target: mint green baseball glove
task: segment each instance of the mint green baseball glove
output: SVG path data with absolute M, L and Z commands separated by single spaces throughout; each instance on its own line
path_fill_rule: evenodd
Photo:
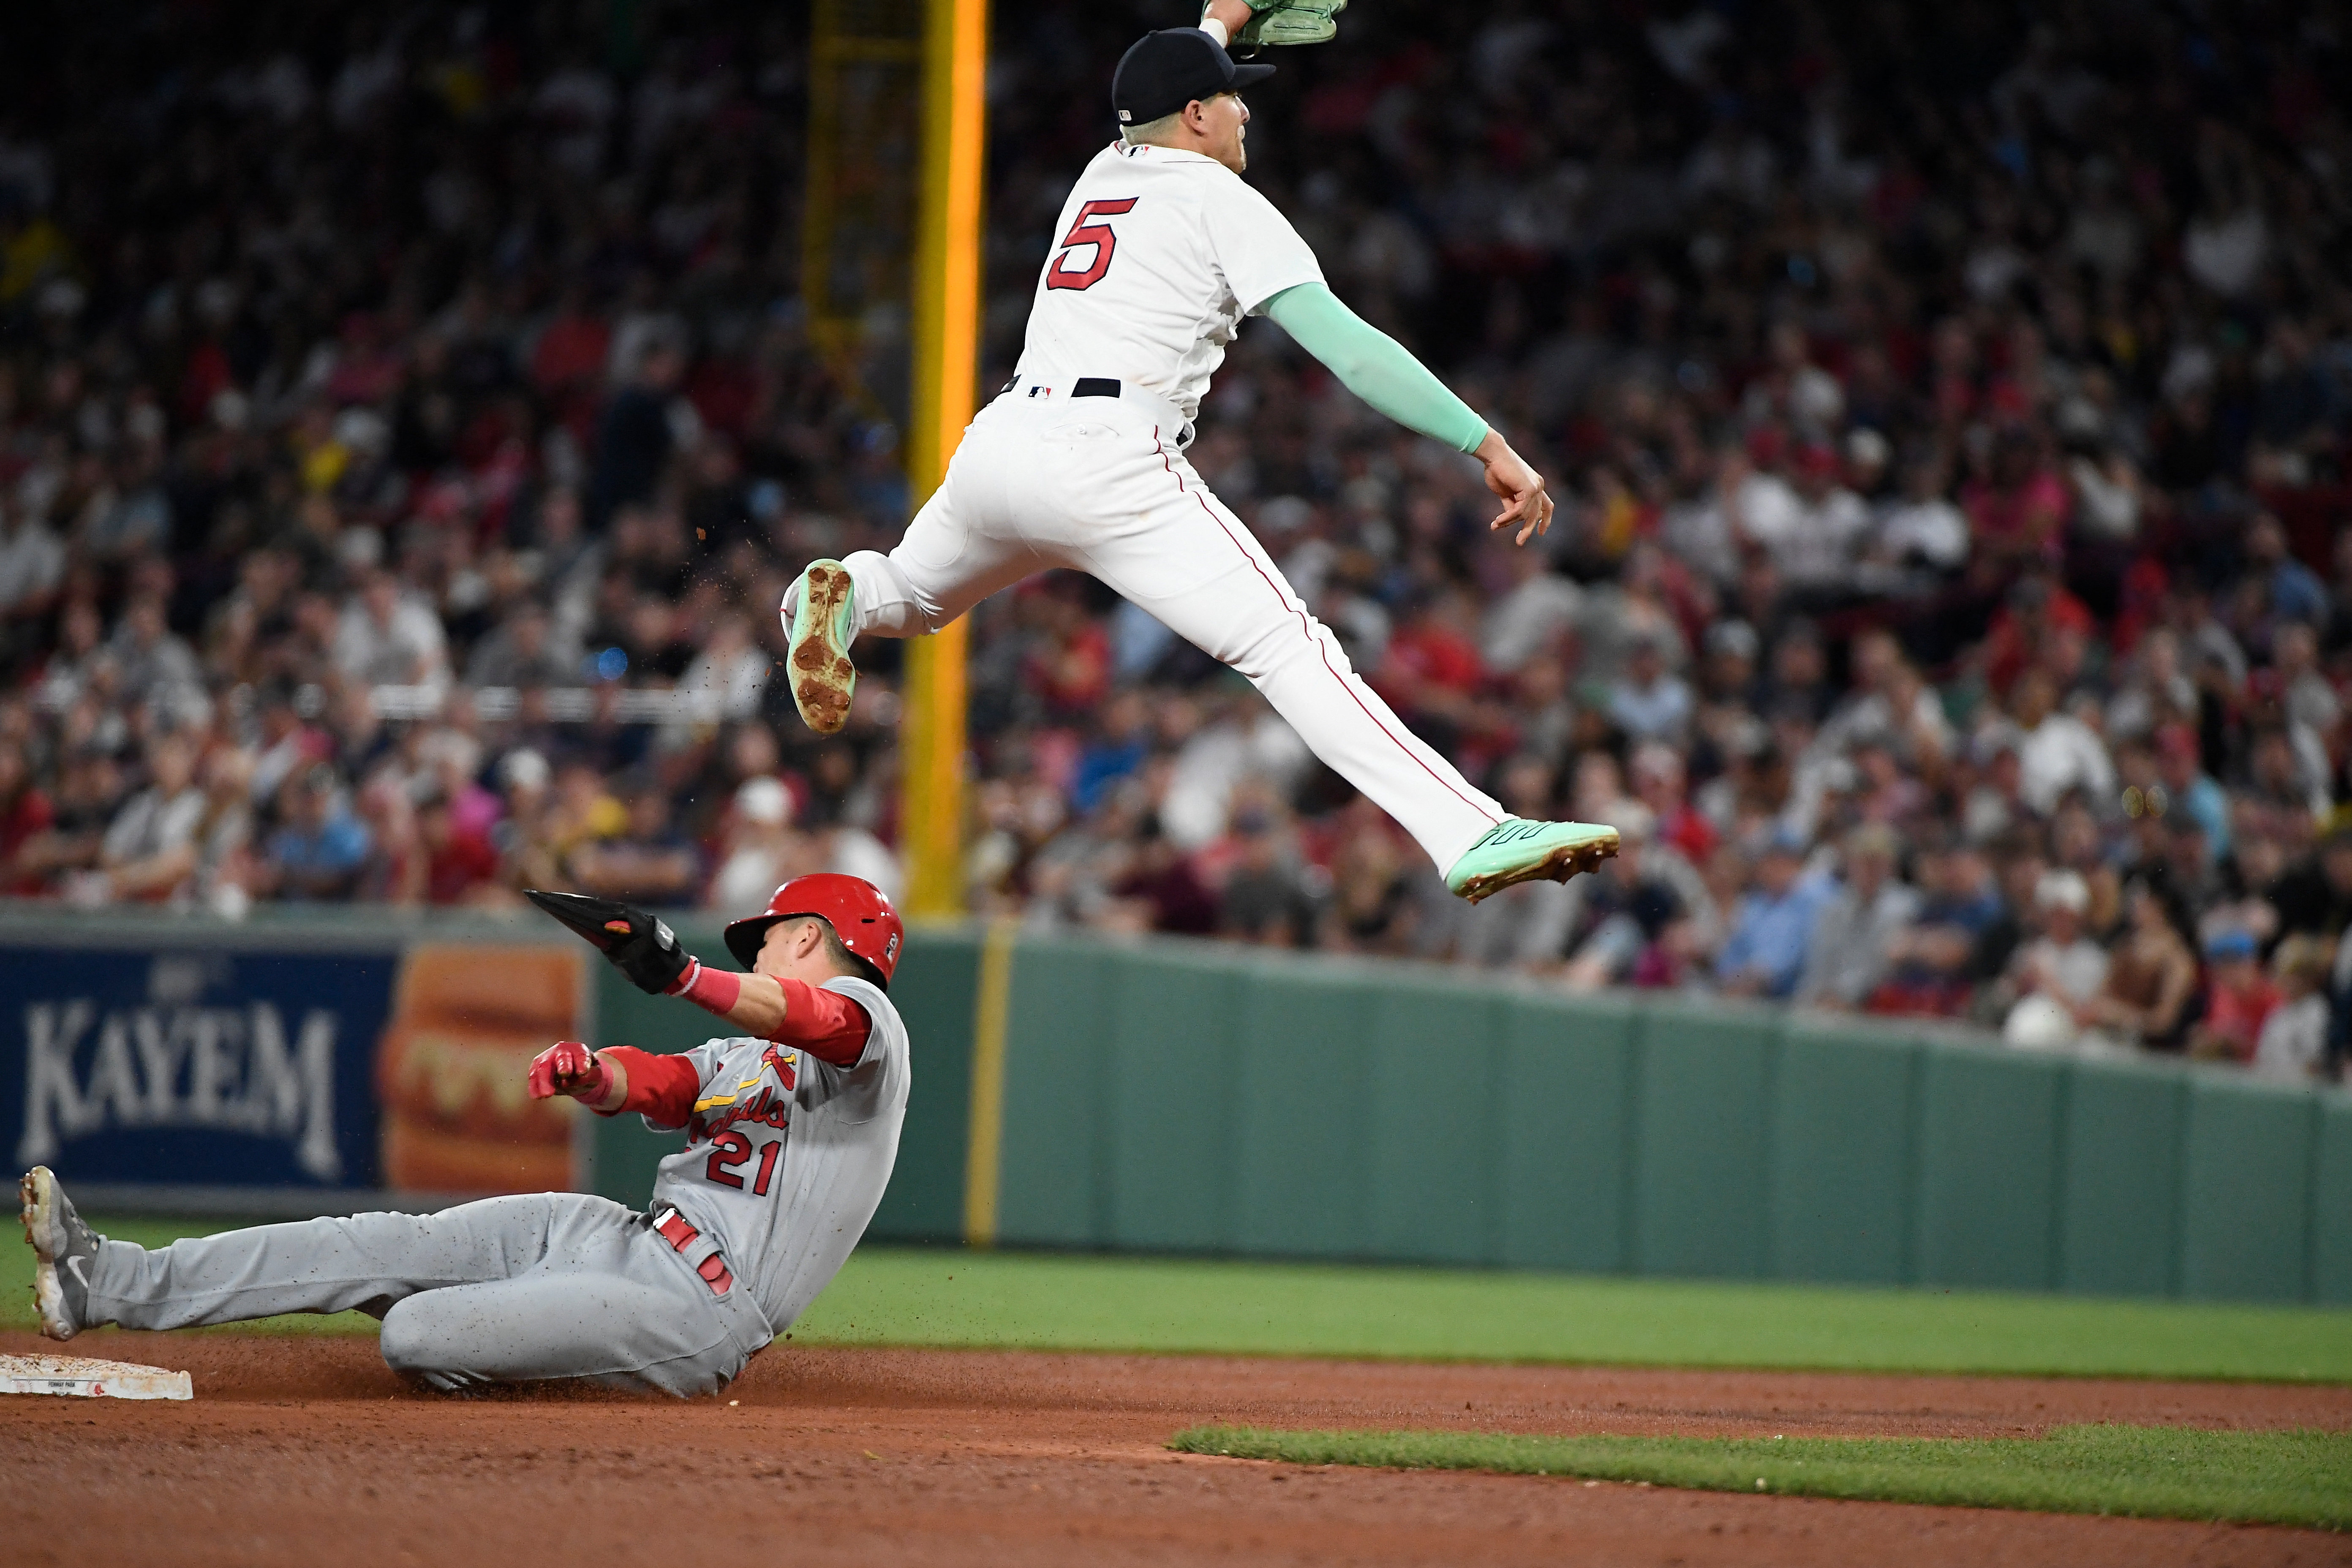
M 1336 18 L 1349 0 L 1248 0 L 1254 15 L 1234 41 L 1239 49 L 1251 52 L 1261 47 L 1306 45 L 1328 41 L 1336 35 Z

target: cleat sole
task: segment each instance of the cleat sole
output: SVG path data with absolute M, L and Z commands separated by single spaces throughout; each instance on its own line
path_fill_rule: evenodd
M 77 1330 L 65 1315 L 62 1289 L 58 1277 L 56 1261 L 43 1243 L 53 1232 L 54 1178 L 46 1184 L 38 1178 L 47 1173 L 41 1166 L 20 1178 L 20 1218 L 27 1242 L 37 1255 L 33 1290 L 40 1333 L 60 1342 L 72 1339 Z
M 798 626 L 803 628 L 789 653 L 791 688 L 798 711 L 812 730 L 824 735 L 838 732 L 846 722 L 856 685 L 856 668 L 833 632 L 842 610 L 850 601 L 855 584 L 845 567 L 819 563 L 804 572 Z
M 1622 840 L 1613 831 L 1604 837 L 1580 845 L 1559 847 L 1538 860 L 1505 871 L 1470 878 L 1460 890 L 1460 896 L 1474 905 L 1507 887 L 1538 879 L 1565 882 L 1575 875 L 1597 870 L 1602 862 L 1616 856 Z

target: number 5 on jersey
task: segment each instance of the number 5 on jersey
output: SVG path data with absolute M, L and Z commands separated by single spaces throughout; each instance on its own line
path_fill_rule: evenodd
M 1087 289 L 1101 279 L 1110 266 L 1117 244 L 1116 235 L 1108 225 L 1096 220 L 1129 212 L 1136 206 L 1138 198 L 1089 201 L 1083 205 L 1045 278 L 1047 289 Z M 1071 267 L 1073 252 L 1081 247 L 1092 247 L 1091 263 L 1082 271 Z

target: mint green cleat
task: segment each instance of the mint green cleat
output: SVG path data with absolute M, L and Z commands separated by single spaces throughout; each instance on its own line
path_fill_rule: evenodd
M 848 650 L 855 638 L 853 579 L 842 563 L 826 558 L 811 563 L 801 574 L 798 608 L 787 620 L 789 683 L 797 709 L 808 726 L 818 733 L 832 734 L 845 727 L 857 679 Z
M 1510 817 L 1489 830 L 1458 858 L 1445 875 L 1449 890 L 1475 903 L 1507 886 L 1543 879 L 1564 882 L 1577 873 L 1597 869 L 1602 860 L 1616 856 L 1621 843 L 1618 830 L 1608 826 L 1570 822 L 1541 822 Z

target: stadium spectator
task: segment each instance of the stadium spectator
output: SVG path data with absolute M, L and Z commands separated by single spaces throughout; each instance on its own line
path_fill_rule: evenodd
M 1829 605 L 1839 604 L 1853 591 L 1859 553 L 1871 520 L 1860 497 L 1842 484 L 1838 454 L 1825 444 L 1809 443 L 1799 451 L 1795 466 L 1794 502 L 1788 511 L 1780 537 L 1761 540 L 1771 552 L 1782 580 L 1801 600 Z
M 679 905 L 688 902 L 699 883 L 700 868 L 695 847 L 675 826 L 668 793 L 649 778 L 636 782 L 623 796 L 623 818 L 616 830 L 591 839 L 573 849 L 564 864 L 570 875 L 584 890 L 604 897 L 656 905 Z
M 112 695 L 125 708 L 152 708 L 173 715 L 189 704 L 204 704 L 202 672 L 189 644 L 168 628 L 163 595 L 147 592 L 131 600 L 116 632 L 105 647 L 113 674 Z
M 2084 1010 L 2086 1021 L 2106 1037 L 2126 1043 L 2177 1048 L 2185 1032 L 2199 978 L 2197 961 L 2188 941 L 2186 914 L 2167 884 L 2144 877 L 2135 880 L 2125 895 L 2126 926 L 2110 948 L 2108 969 L 2101 989 Z
M 239 919 L 249 908 L 255 874 L 253 858 L 256 820 L 252 804 L 253 754 L 244 747 L 216 742 L 204 763 L 205 809 L 191 843 L 189 874 L 175 896 L 183 895 L 215 913 Z
M 1909 926 L 1895 933 L 1888 946 L 1889 977 L 1871 1000 L 1874 1012 L 1958 1015 L 1965 1010 L 1972 990 L 1971 973 L 1981 941 L 2008 914 L 1987 863 L 1970 843 L 1960 841 L 1923 846 L 1918 852 L 1923 898 Z
M 2194 1057 L 2247 1062 L 2252 1059 L 2263 1026 L 2281 1000 L 2280 994 L 2260 963 L 2258 941 L 2250 931 L 2226 926 L 2210 934 L 2203 946 L 2207 963 L 2207 996 L 2204 1013 L 2189 1033 L 2189 1052 Z
M 2277 912 L 2279 929 L 2284 933 L 2306 933 L 2335 939 L 2352 925 L 2352 822 L 2336 826 L 2315 852 L 2301 859 L 2267 889 L 2268 900 Z
M 1917 891 L 1895 878 L 1899 844 L 1891 827 L 1873 821 L 1852 830 L 1843 842 L 1841 885 L 1816 917 L 1795 999 L 1807 1005 L 1842 1010 L 1860 1009 L 1876 991 L 1890 971 L 1894 938 L 1916 920 L 1920 902 Z
M 502 621 L 477 643 L 466 666 L 466 680 L 473 687 L 543 688 L 571 683 L 579 669 L 578 656 L 556 645 L 554 623 L 543 603 L 527 596 L 515 604 Z
M 480 905 L 500 901 L 499 858 L 484 826 L 463 820 L 458 803 L 436 787 L 415 805 L 415 833 L 421 855 L 424 900 L 435 905 Z
M 2049 819 L 2063 797 L 2078 791 L 2093 798 L 2105 799 L 2114 795 L 2116 780 L 2112 761 L 2096 733 L 2081 720 L 2056 710 L 2057 681 L 2046 671 L 2037 668 L 2023 674 L 2013 689 L 2010 714 L 2018 734 L 2019 795 L 2036 818 Z
M 283 825 L 269 837 L 258 878 L 263 892 L 291 901 L 337 901 L 350 899 L 357 890 L 377 845 L 374 837 L 346 804 L 344 785 L 331 764 L 316 763 L 289 777 L 279 792 L 278 816 Z
M 1968 560 L 1969 540 L 1967 518 L 1948 498 L 1947 477 L 1939 457 L 1930 448 L 1923 448 L 1909 458 L 1904 468 L 1900 499 L 1883 510 L 1863 550 L 1867 563 L 1877 569 L 1862 576 L 1865 587 L 1922 597 L 1958 572 Z
M 92 889 L 94 898 L 157 902 L 175 891 L 194 869 L 196 838 L 205 815 L 206 793 L 197 786 L 195 749 L 186 735 L 169 732 L 152 741 L 145 750 L 145 773 L 152 783 L 127 801 L 108 829 L 100 853 L 103 882 Z
M 50 827 L 55 815 L 47 795 L 34 781 L 30 758 L 21 745 L 0 744 L 0 895 L 20 897 L 39 893 L 47 879 L 23 859 L 26 845 Z
M 1650 811 L 1656 840 L 1675 849 L 1693 865 L 1706 861 L 1720 838 L 1715 826 L 1687 800 L 1687 772 L 1682 751 L 1664 743 L 1654 742 L 1634 748 L 1629 764 L 1636 798 Z
M 1662 637 L 1651 636 L 1639 638 L 1630 650 L 1623 675 L 1612 686 L 1607 712 L 1622 734 L 1634 742 L 1661 742 L 1678 746 L 1686 741 L 1694 705 L 1689 687 L 1668 668 L 1669 646 Z
M 783 881 L 798 872 L 807 853 L 804 841 L 791 829 L 792 799 L 784 784 L 773 776 L 747 778 L 735 792 L 723 852 L 704 901 L 708 907 L 724 911 L 763 907 L 767 897 Z
M 1678 984 L 1714 945 L 1721 925 L 1713 898 L 1698 872 L 1674 846 L 1659 841 L 1653 815 L 1640 804 L 1628 804 L 1616 820 L 1622 841 L 1620 852 L 1581 892 L 1581 902 L 1561 983 L 1571 990 L 1587 991 L 1619 983 L 1654 989 Z
M 2262 1024 L 2251 1064 L 2261 1075 L 2289 1082 L 2308 1082 L 2320 1074 L 2326 1052 L 2330 1009 L 2326 985 L 2335 954 L 2329 942 L 2308 936 L 2294 936 L 2281 943 L 2272 960 L 2273 977 L 2281 1000 Z
M 1514 675 L 1537 658 L 1555 647 L 1560 636 L 1577 626 L 1585 596 L 1578 584 L 1552 571 L 1549 555 L 1541 549 L 1510 551 L 1500 563 L 1509 584 L 1487 605 L 1481 622 L 1479 648 L 1486 668 L 1499 675 Z
M 332 651 L 337 672 L 355 684 L 439 685 L 446 678 L 446 638 L 441 620 L 422 595 L 404 588 L 399 579 L 385 569 L 370 570 L 343 605 L 334 630 Z
M 1715 973 L 1721 989 L 1731 994 L 1784 997 L 1793 992 L 1802 973 L 1816 921 L 1829 896 L 1826 880 L 1805 873 L 1805 842 L 1785 827 L 1772 833 L 1757 858 L 1752 883 L 1731 915 L 1728 931 L 1716 958 Z
M 63 580 L 68 559 L 67 544 L 44 519 L 26 507 L 8 508 L 0 504 L 0 616 L 14 619 L 44 615 Z
M 2004 1036 L 2013 1043 L 2046 1047 L 2071 1043 L 2077 1036 L 2087 1009 L 2105 984 L 2110 958 L 2084 931 L 2090 900 L 2088 886 L 2077 872 L 2061 868 L 2041 871 L 2034 889 L 2033 904 L 2040 932 L 2015 949 L 2008 963 L 2008 983 L 2017 998 L 2003 1022 Z
M 1236 940 L 1276 947 L 1303 947 L 1311 942 L 1317 916 L 1316 901 L 1272 803 L 1251 803 L 1238 809 L 1230 826 L 1234 844 L 1231 866 L 1219 899 L 1218 934 Z

